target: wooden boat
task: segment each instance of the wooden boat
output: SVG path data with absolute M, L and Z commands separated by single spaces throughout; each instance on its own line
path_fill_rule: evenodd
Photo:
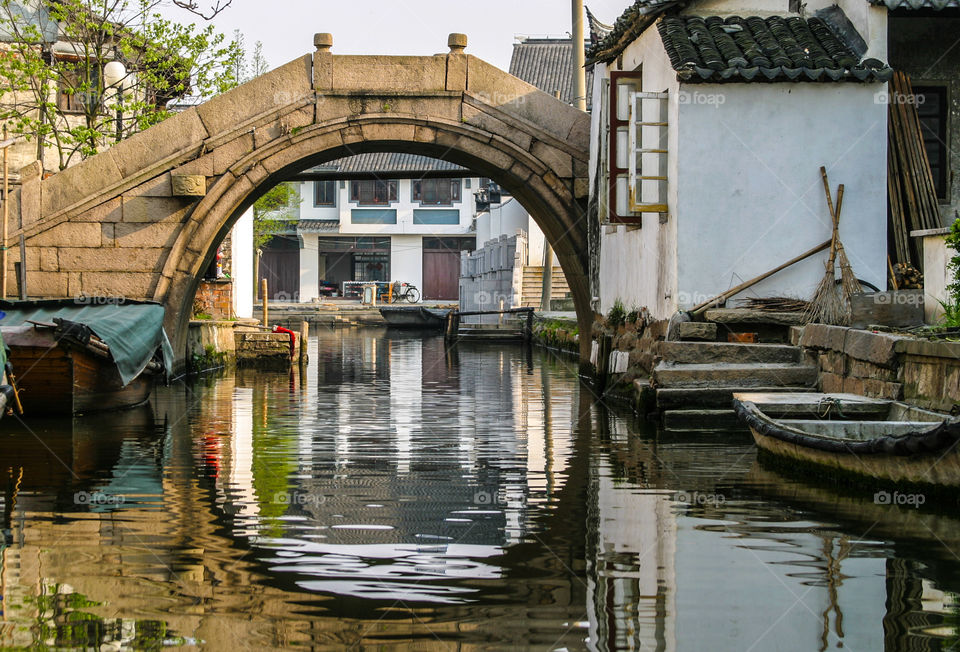
M 123 305 L 86 305 L 70 300 L 44 300 L 40 301 L 4 302 L 0 306 L 6 314 L 0 322 L 0 331 L 9 349 L 9 358 L 16 375 L 18 393 L 25 417 L 90 413 L 132 407 L 147 401 L 155 380 L 172 358 L 169 344 L 162 329 L 163 306 L 148 302 L 130 302 Z
M 154 382 L 154 376 L 163 368 L 157 362 L 151 363 L 146 371 L 124 385 L 110 354 L 109 347 L 94 337 L 84 344 L 65 335 L 61 329 L 44 325 L 27 324 L 2 330 L 10 351 L 9 358 L 16 372 L 19 394 L 25 415 L 77 414 L 131 407 L 145 402 L 148 398 Z
M 431 309 L 420 306 L 383 306 L 379 310 L 389 327 L 406 328 L 433 329 L 438 330 L 443 328 L 450 309 Z
M 758 447 L 781 458 L 816 465 L 831 473 L 848 473 L 864 478 L 900 483 L 960 488 L 960 419 L 895 401 L 868 398 L 850 394 L 786 393 L 745 393 L 734 394 L 734 408 L 739 419 L 748 426 Z

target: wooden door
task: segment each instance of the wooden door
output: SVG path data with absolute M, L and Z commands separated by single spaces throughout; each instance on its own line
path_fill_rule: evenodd
M 424 299 L 433 300 L 458 300 L 459 293 L 460 251 L 428 251 L 423 252 L 423 283 L 422 294 Z
M 300 272 L 299 249 L 264 249 L 259 266 L 259 280 L 266 278 L 268 283 L 269 300 L 291 302 L 299 301 L 299 289 Z

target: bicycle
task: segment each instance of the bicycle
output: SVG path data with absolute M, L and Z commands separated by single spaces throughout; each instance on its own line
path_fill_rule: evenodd
M 405 300 L 411 303 L 416 303 L 420 301 L 421 294 L 417 287 L 413 284 L 397 282 L 395 288 L 393 297 L 395 302 L 399 302 Z

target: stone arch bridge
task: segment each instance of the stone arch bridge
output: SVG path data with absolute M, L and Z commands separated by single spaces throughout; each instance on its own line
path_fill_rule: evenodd
M 26 243 L 27 292 L 32 297 L 120 296 L 158 301 L 167 306 L 166 327 L 179 359 L 185 355 L 186 330 L 198 281 L 232 224 L 262 193 L 294 173 L 327 160 L 370 151 L 399 151 L 426 155 L 458 163 L 497 181 L 517 198 L 538 223 L 553 246 L 569 284 L 584 333 L 592 323 L 588 276 L 586 206 L 589 129 L 588 115 L 463 51 L 467 40 L 461 35 L 450 35 L 450 53 L 433 56 L 334 56 L 330 34 L 315 36 L 317 50 L 203 104 L 179 114 L 71 168 L 43 180 L 38 162 L 22 170 L 20 192 L 11 196 L 12 220 L 11 243 L 23 232 Z M 589 338 L 582 339 L 582 357 L 589 353 Z M 11 273 L 7 294 L 17 292 Z M 19 260 L 19 251 L 12 247 L 10 260 Z

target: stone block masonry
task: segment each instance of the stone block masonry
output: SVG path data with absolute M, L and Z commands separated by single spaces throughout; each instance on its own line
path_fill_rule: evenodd
M 823 392 L 846 392 L 870 397 L 904 401 L 922 407 L 948 412 L 960 402 L 960 343 L 927 341 L 915 338 L 841 327 L 811 324 L 804 327 L 800 342 L 801 346 L 817 357 L 819 372 L 818 384 Z

